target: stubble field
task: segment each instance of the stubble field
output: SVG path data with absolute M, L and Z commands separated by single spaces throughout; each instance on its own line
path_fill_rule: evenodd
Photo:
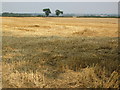
M 63 88 L 119 88 L 119 63 L 118 57 L 119 53 L 118 48 L 118 18 L 73 18 L 51 17 L 2 17 L 2 75 L 2 87 L 5 88 Z

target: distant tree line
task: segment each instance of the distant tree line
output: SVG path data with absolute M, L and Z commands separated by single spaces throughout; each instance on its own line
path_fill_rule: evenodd
M 15 13 L 3 12 L 2 15 L 4 17 L 31 17 L 35 16 L 36 18 L 36 16 L 31 14 L 27 14 Z M 44 14 L 45 12 L 45 16 L 43 15 L 37 15 L 37 17 L 43 17 L 47 16 L 48 17 L 50 13 L 51 15 L 51 10 L 49 8 L 45 8 L 46 9 L 43 9 Z M 56 16 L 60 16 L 58 15 L 63 14 L 63 11 L 61 11 L 57 9 L 55 12 Z
M 44 14 L 36 14 L 35 16 L 34 14 L 27 14 L 26 12 L 24 15 L 23 13 L 9 13 L 9 12 L 4 12 L 2 14 L 0 14 L 0 16 L 2 16 L 2 17 L 48 17 L 48 16 L 50 17 L 56 17 L 57 16 L 58 17 L 59 16 L 59 17 L 76 17 L 76 18 L 81 18 L 81 17 L 89 17 L 90 18 L 90 17 L 93 17 L 93 18 L 120 18 L 120 16 L 109 16 L 109 15 L 108 16 L 100 16 L 99 14 L 97 17 L 96 15 L 87 15 L 87 16 L 86 15 L 85 16 L 77 16 L 75 14 L 64 14 L 64 15 L 60 16 L 61 14 L 63 14 L 63 11 L 57 9 L 57 10 L 55 10 L 55 15 L 51 15 L 51 16 L 49 16 L 51 14 L 51 10 L 48 8 L 43 9 L 43 11 L 45 13 L 45 15 Z M 56 16 L 55 15 L 56 15 Z
M 96 16 L 92 15 L 90 16 L 76 16 L 77 18 L 81 18 L 85 17 L 88 18 L 86 17 L 91 18 L 120 18 L 120 16 Z
M 6 17 L 31 17 L 29 16 L 33 17 L 32 16 L 31 14 L 23 14 L 13 13 L 5 12 L 1 14 L 3 15 L 1 16 Z

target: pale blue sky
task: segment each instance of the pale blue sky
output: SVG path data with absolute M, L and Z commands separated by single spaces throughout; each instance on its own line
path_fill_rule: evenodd
M 44 8 L 50 8 L 53 14 L 55 10 L 58 9 L 62 10 L 65 12 L 63 13 L 68 13 L 83 14 L 117 14 L 118 12 L 118 3 L 116 2 L 3 2 L 2 5 L 2 11 L 5 12 L 15 12 L 15 13 L 19 12 L 22 13 L 20 12 L 27 13 L 43 13 L 42 10 Z
M 119 0 L 83 0 L 85 1 L 81 0 L 0 0 L 3 2 L 119 2 Z

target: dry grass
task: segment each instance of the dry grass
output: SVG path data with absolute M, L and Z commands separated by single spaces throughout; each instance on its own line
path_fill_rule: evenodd
M 118 22 L 116 18 L 51 18 L 53 17 L 49 18 L 33 17 L 20 18 L 22 17 L 17 18 L 13 17 L 3 17 L 3 34 L 6 35 L 17 36 L 21 37 L 32 36 L 54 36 L 52 35 L 59 36 L 69 37 L 72 36 L 102 36 L 117 37 L 118 35 Z
M 117 19 L 113 18 L 49 18 L 31 17 L 27 18 L 27 17 L 23 18 L 3 17 L 3 44 L 2 48 L 3 56 L 3 67 L 2 65 L 3 73 L 3 84 L 2 84 L 4 88 L 61 88 L 119 88 L 119 69 L 118 50 L 118 46 Z

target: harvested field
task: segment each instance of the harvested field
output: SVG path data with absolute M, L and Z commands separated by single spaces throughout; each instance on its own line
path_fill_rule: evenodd
M 118 18 L 74 18 L 52 17 L 2 17 L 2 45 L 2 84 L 3 88 L 119 88 L 119 66 L 120 61 L 118 59 L 119 54 L 118 47 Z

